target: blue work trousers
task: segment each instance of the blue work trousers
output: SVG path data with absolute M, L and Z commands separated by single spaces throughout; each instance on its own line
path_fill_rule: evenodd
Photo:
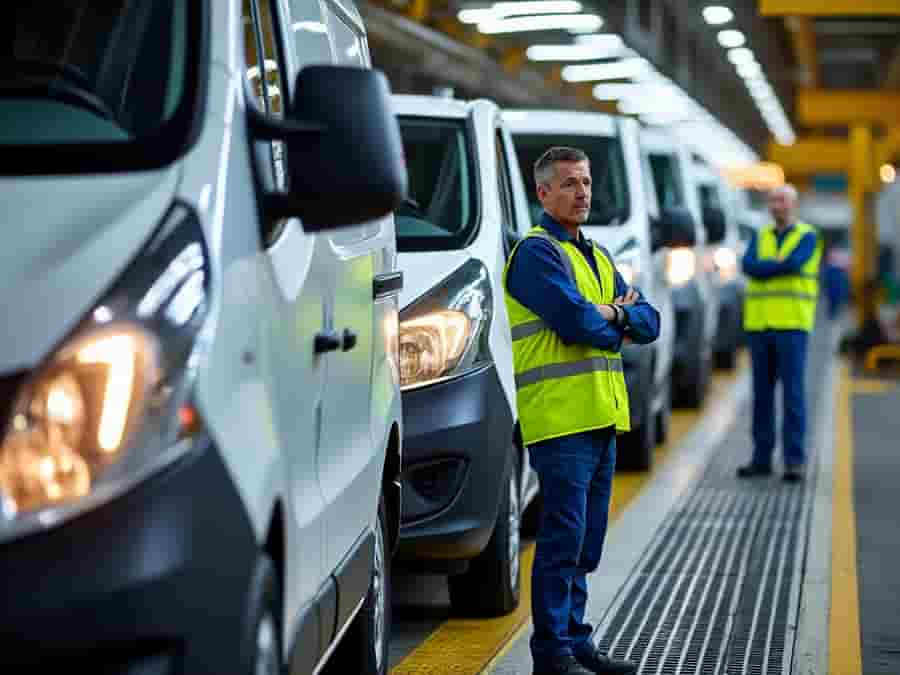
M 781 383 L 783 404 L 782 439 L 785 467 L 801 467 L 806 461 L 805 441 L 806 425 L 805 371 L 807 357 L 808 333 L 797 330 L 774 331 L 747 332 L 752 365 L 753 403 L 752 435 L 754 444 L 753 463 L 761 467 L 771 467 L 776 438 L 775 401 L 775 389 L 777 381 Z
M 532 575 L 532 608 L 534 633 L 530 643 L 534 664 L 542 664 L 554 656 L 568 653 L 577 654 L 591 645 L 592 626 L 584 620 L 587 597 L 587 575 L 595 570 L 599 563 L 606 533 L 616 454 L 615 431 L 611 428 L 570 435 L 537 443 L 529 447 L 530 461 L 539 478 L 542 500 L 542 508 Z

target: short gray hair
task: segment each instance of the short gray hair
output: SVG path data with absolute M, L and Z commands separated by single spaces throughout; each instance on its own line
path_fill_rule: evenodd
M 548 149 L 538 158 L 534 165 L 534 177 L 536 185 L 548 185 L 552 180 L 555 175 L 555 164 L 558 162 L 589 162 L 589 158 L 585 152 L 576 148 L 561 146 L 556 146 Z
M 795 186 L 789 183 L 785 183 L 772 189 L 769 194 L 771 196 L 782 194 L 786 195 L 794 204 L 798 201 L 799 195 Z

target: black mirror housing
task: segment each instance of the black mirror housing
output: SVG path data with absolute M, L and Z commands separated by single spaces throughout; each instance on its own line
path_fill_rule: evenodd
M 688 209 L 684 207 L 670 207 L 664 209 L 657 223 L 658 234 L 655 239 L 659 247 L 690 247 L 696 245 L 696 227 L 694 219 Z
M 726 218 L 723 210 L 716 207 L 708 207 L 703 209 L 703 221 L 706 231 L 708 244 L 718 244 L 724 241 L 726 236 Z
M 388 82 L 381 71 L 348 66 L 314 65 L 303 68 L 298 74 L 290 108 L 284 121 L 271 120 L 259 125 L 259 135 L 285 140 L 287 156 L 288 193 L 266 195 L 266 213 L 271 218 L 300 217 L 305 231 L 314 232 L 341 228 L 382 217 L 394 211 L 406 196 L 407 184 L 399 126 L 393 113 Z

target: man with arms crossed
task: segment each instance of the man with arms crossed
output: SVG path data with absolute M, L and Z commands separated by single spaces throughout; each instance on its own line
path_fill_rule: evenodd
M 776 382 L 781 379 L 784 416 L 782 434 L 784 461 L 784 481 L 795 482 L 802 479 L 806 462 L 805 441 L 806 421 L 805 378 L 808 336 L 814 325 L 818 292 L 818 278 L 822 247 L 821 239 L 814 227 L 796 220 L 797 192 L 793 186 L 785 185 L 770 192 L 768 203 L 775 223 L 763 229 L 748 245 L 743 260 L 743 270 L 750 279 L 745 293 L 744 326 L 751 355 L 753 387 L 753 455 L 750 463 L 738 469 L 738 477 L 745 478 L 771 475 L 775 438 L 775 420 L 774 399 Z
M 532 601 L 534 632 L 531 644 L 535 675 L 631 674 L 636 671 L 634 664 L 613 659 L 599 652 L 591 639 L 593 630 L 586 620 L 587 574 L 598 568 L 605 536 L 616 454 L 615 433 L 628 430 L 630 417 L 620 351 L 625 340 L 643 344 L 655 341 L 659 332 L 659 313 L 622 279 L 608 253 L 586 238 L 579 228 L 588 219 L 591 205 L 591 167 L 587 156 L 579 149 L 556 147 L 548 149 L 533 166 L 538 196 L 545 211 L 539 226 L 531 230 L 513 251 L 505 273 L 506 299 L 512 334 L 519 417 L 522 434 L 542 489 L 542 513 L 533 568 Z

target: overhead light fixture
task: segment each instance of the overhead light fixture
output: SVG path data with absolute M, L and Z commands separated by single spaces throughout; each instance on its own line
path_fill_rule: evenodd
M 738 47 L 727 50 L 727 58 L 735 65 L 739 65 L 745 63 L 755 62 L 756 60 L 755 56 L 752 50 L 746 47 Z
M 581 82 L 635 78 L 652 74 L 652 66 L 644 58 L 629 58 L 610 63 L 575 65 L 563 67 L 561 75 L 563 80 L 567 82 Z
M 620 50 L 625 50 L 626 48 L 624 41 L 621 36 L 612 33 L 595 34 L 588 34 L 580 35 L 575 38 L 575 42 L 578 44 L 590 45 L 599 50 L 607 51 Z
M 883 183 L 888 184 L 892 183 L 896 180 L 897 172 L 894 166 L 890 164 L 885 164 L 881 166 L 879 171 L 880 177 Z
M 567 30 L 573 32 L 593 32 L 599 30 L 603 24 L 603 19 L 597 15 L 589 14 L 555 14 L 551 15 L 521 16 L 488 19 L 477 24 L 478 31 L 485 34 L 498 34 L 553 30 Z
M 595 85 L 593 89 L 593 96 L 596 100 L 605 101 L 612 101 L 637 96 L 646 95 L 648 91 L 647 85 L 635 83 L 620 83 L 610 82 Z
M 751 79 L 760 77 L 762 74 L 762 67 L 756 61 L 739 64 L 736 69 L 738 74 L 745 79 Z
M 747 40 L 741 31 L 733 29 L 720 30 L 717 36 L 718 41 L 721 46 L 727 48 L 735 48 L 743 46 Z
M 583 61 L 614 58 L 622 56 L 626 53 L 625 46 L 609 48 L 610 42 L 606 45 L 599 43 L 595 45 L 589 42 L 584 43 L 552 45 L 533 45 L 526 50 L 526 57 L 532 61 Z
M 719 5 L 712 5 L 705 8 L 702 13 L 707 24 L 712 25 L 721 25 L 729 22 L 735 17 L 731 9 L 725 6 Z
M 542 14 L 564 14 L 581 12 L 582 8 L 581 3 L 574 0 L 541 0 L 537 1 L 511 2 L 496 2 L 488 7 L 462 9 L 457 16 L 460 23 L 475 24 L 494 19 L 500 19 L 515 16 Z

